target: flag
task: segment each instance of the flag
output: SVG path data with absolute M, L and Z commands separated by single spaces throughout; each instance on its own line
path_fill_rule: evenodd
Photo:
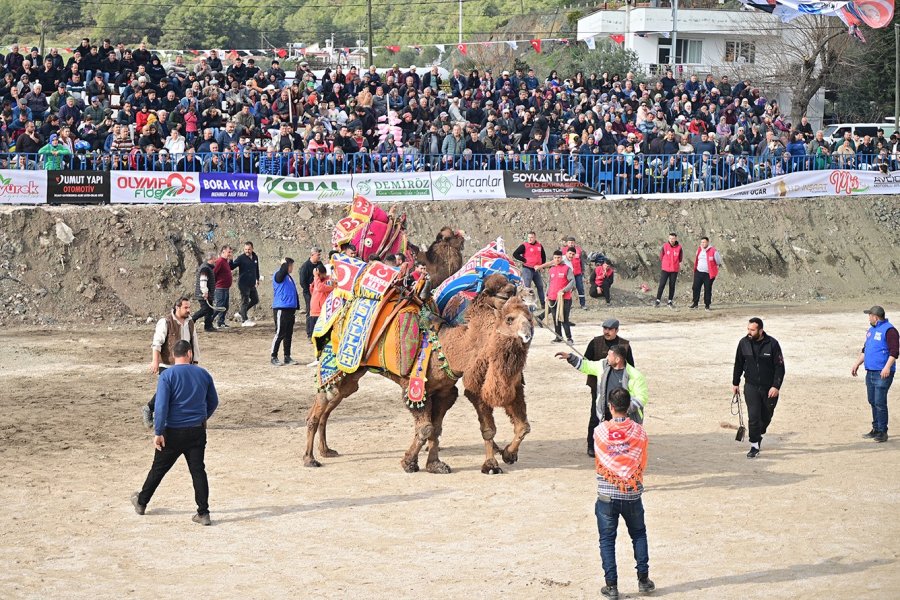
M 517 50 L 518 46 L 517 41 L 507 41 L 506 44 L 513 50 Z
M 278 48 L 275 53 L 278 58 L 284 59 L 288 54 L 287 50 L 283 48 Z
M 386 46 L 385 49 L 392 53 L 396 53 L 400 51 L 400 46 L 392 45 L 390 46 Z
M 530 43 L 532 47 L 536 53 L 541 53 L 541 40 L 536 38 L 537 39 L 532 39 L 531 38 Z
M 610 39 L 611 39 L 617 44 L 623 44 L 624 40 L 624 35 L 620 34 L 613 34 L 615 35 L 610 35 Z
M 445 51 L 445 45 L 443 44 L 437 44 L 434 46 L 438 49 L 439 53 L 443 54 Z
M 237 51 L 233 49 L 228 53 L 227 57 L 232 60 L 233 60 L 239 57 L 239 55 Z
M 458 44 L 457 43 L 457 48 L 462 55 L 466 56 L 467 54 L 467 44 L 462 43 Z
M 592 36 L 590 37 L 585 39 L 585 42 L 588 48 L 588 49 L 592 51 L 596 49 L 596 42 L 595 38 Z

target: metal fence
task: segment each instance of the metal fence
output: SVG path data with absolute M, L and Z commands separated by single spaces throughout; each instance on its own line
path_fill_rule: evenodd
M 33 170 L 37 169 L 167 171 L 237 173 L 303 177 L 386 172 L 457 171 L 499 170 L 504 171 L 562 171 L 604 194 L 666 193 L 723 190 L 793 172 L 837 169 L 874 170 L 886 173 L 900 168 L 897 157 L 862 154 L 827 156 L 795 156 L 767 157 L 696 154 L 659 155 L 633 154 L 579 154 L 511 153 L 444 155 L 429 155 L 412 152 L 383 154 L 373 153 L 348 154 L 298 151 L 260 152 L 247 150 L 242 152 L 194 153 L 175 155 L 155 153 L 76 153 L 40 154 L 8 153 L 0 155 L 0 169 Z

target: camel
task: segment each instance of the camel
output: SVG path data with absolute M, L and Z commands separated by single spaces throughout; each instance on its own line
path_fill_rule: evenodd
M 436 289 L 442 283 L 461 268 L 463 264 L 463 255 L 465 239 L 464 232 L 445 227 L 439 232 L 435 240 L 424 253 L 418 252 L 415 259 L 425 264 L 431 280 L 432 289 Z
M 466 396 L 473 404 L 478 415 L 485 446 L 485 459 L 481 471 L 487 474 L 503 473 L 494 455 L 499 453 L 506 464 L 516 463 L 521 442 L 530 431 L 525 405 L 523 370 L 534 331 L 534 321 L 530 309 L 516 293 L 516 287 L 505 276 L 495 274 L 486 278 L 483 289 L 467 309 L 465 325 L 441 328 L 436 336 L 439 344 L 432 355 L 427 374 L 425 407 L 421 409 L 410 408 L 414 421 L 414 438 L 400 463 L 405 472 L 419 471 L 418 457 L 423 445 L 429 443 L 425 470 L 432 473 L 450 473 L 450 467 L 439 458 L 439 442 L 444 416 L 456 401 L 458 394 L 456 383 L 462 377 Z M 356 392 L 367 369 L 361 369 L 340 379 L 331 390 L 318 393 L 307 417 L 307 435 L 304 465 L 311 467 L 321 466 L 313 451 L 315 436 L 319 434 L 319 453 L 326 457 L 338 456 L 337 452 L 328 447 L 326 432 L 328 418 L 341 401 Z M 493 408 L 504 408 L 515 429 L 513 439 L 502 451 L 495 442 L 496 428 L 493 417 Z M 405 400 L 409 379 L 385 372 L 378 373 L 403 387 Z M 447 360 L 442 366 L 441 353 Z

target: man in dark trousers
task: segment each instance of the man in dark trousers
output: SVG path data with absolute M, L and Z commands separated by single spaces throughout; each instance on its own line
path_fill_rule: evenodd
M 200 353 L 195 328 L 195 324 L 191 316 L 191 299 L 183 295 L 175 301 L 172 311 L 165 317 L 158 320 L 151 344 L 152 354 L 149 370 L 152 374 L 159 375 L 174 363 L 174 347 L 177 342 L 183 340 L 188 341 L 192 348 L 193 363 L 198 364 L 200 357 Z M 149 428 L 153 426 L 153 414 L 155 409 L 156 393 L 147 404 L 142 406 L 142 419 L 145 427 Z
M 311 299 L 311 288 L 315 275 L 315 267 L 321 260 L 321 249 L 317 247 L 313 247 L 310 252 L 310 257 L 302 264 L 298 273 L 298 283 L 304 299 L 306 312 L 307 317 L 309 315 Z
M 897 329 L 888 321 L 883 307 L 876 305 L 865 311 L 869 318 L 870 325 L 862 351 L 852 369 L 851 374 L 856 378 L 859 367 L 864 365 L 866 372 L 866 382 L 868 399 L 872 412 L 872 428 L 864 437 L 879 442 L 886 442 L 888 438 L 888 417 L 887 396 L 895 375 L 897 359 L 900 354 L 900 336 Z
M 540 272 L 541 267 L 547 262 L 546 254 L 541 244 L 537 241 L 536 233 L 532 231 L 527 234 L 527 241 L 520 245 L 513 253 L 513 258 L 522 263 L 522 272 L 523 284 L 525 288 L 531 288 L 533 281 L 542 312 L 545 308 L 545 302 L 543 284 L 542 278 Z
M 735 358 L 732 384 L 734 393 L 738 395 L 741 376 L 744 375 L 744 397 L 748 411 L 750 449 L 747 454 L 747 458 L 756 458 L 760 452 L 762 437 L 766 432 L 778 401 L 785 374 L 784 358 L 779 343 L 765 332 L 763 321 L 755 316 L 748 321 L 747 335 L 739 341 Z
M 215 307 L 218 314 L 216 320 L 219 329 L 227 328 L 229 327 L 225 320 L 225 316 L 230 303 L 230 291 L 233 281 L 232 270 L 235 268 L 232 262 L 233 254 L 233 247 L 226 245 L 221 248 L 219 256 L 214 264 L 215 289 L 214 293 Z
M 255 322 L 249 319 L 248 311 L 259 303 L 259 296 L 257 290 L 260 280 L 259 260 L 254 250 L 253 242 L 247 241 L 244 245 L 244 252 L 232 262 L 233 267 L 239 269 L 238 286 L 241 296 L 241 305 L 238 315 L 243 327 L 255 327 Z
M 183 339 L 174 345 L 175 364 L 160 376 L 157 388 L 157 399 L 154 423 L 154 460 L 142 489 L 132 495 L 131 501 L 137 514 L 143 515 L 154 493 L 164 477 L 180 456 L 184 455 L 193 481 L 197 511 L 192 520 L 196 523 L 207 526 L 211 524 L 208 504 L 209 490 L 204 461 L 206 442 L 206 423 L 216 410 L 219 401 L 213 380 L 207 371 L 191 363 L 193 359 L 191 344 Z
M 677 234 L 670 232 L 667 242 L 663 244 L 660 252 L 661 268 L 661 272 L 655 306 L 659 307 L 664 289 L 668 283 L 668 297 L 667 306 L 674 309 L 673 302 L 676 282 L 683 256 L 683 249 L 680 245 L 677 238 Z
M 203 319 L 205 332 L 214 332 L 213 321 L 216 311 L 212 304 L 214 296 L 215 282 L 214 265 L 219 256 L 214 252 L 208 252 L 206 256 L 206 261 L 199 266 L 196 273 L 195 290 L 195 295 L 199 305 L 199 309 L 193 314 L 192 319 L 195 323 Z
M 294 260 L 287 256 L 273 277 L 273 313 L 276 329 L 271 351 L 271 364 L 275 366 L 298 364 L 291 357 L 291 346 L 296 312 L 299 307 L 299 299 L 296 285 L 291 275 L 294 268 Z M 279 347 L 283 344 L 284 351 L 284 362 L 278 360 Z
M 602 335 L 594 338 L 588 345 L 584 353 L 585 360 L 598 361 L 607 357 L 610 348 L 618 345 L 625 349 L 626 362 L 633 367 L 635 366 L 632 349 L 628 340 L 618 336 L 620 322 L 616 319 L 607 319 L 602 324 Z M 587 452 L 588 456 L 594 457 L 594 447 L 593 436 L 594 430 L 600 421 L 596 408 L 598 378 L 593 375 L 588 375 L 586 384 L 590 389 L 592 399 L 587 438 Z
M 709 244 L 709 238 L 704 236 L 701 240 L 695 257 L 692 293 L 692 303 L 689 308 L 694 309 L 698 308 L 701 289 L 703 289 L 705 310 L 711 311 L 712 286 L 718 274 L 719 267 L 723 264 L 722 257 L 718 250 Z

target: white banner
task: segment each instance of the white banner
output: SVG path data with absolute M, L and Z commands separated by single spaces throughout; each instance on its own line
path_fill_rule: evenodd
M 350 175 L 317 176 L 301 178 L 266 175 L 257 175 L 257 184 L 259 195 L 259 202 L 293 202 L 304 201 L 327 202 L 350 202 L 354 199 Z
M 0 204 L 46 204 L 48 195 L 48 185 L 47 172 L 42 170 L 0 170 Z
M 432 200 L 432 184 L 430 172 L 415 172 L 411 173 L 379 173 L 357 174 L 352 177 L 353 192 L 359 194 L 372 201 L 401 201 Z
M 127 171 L 111 171 L 110 202 L 114 204 L 187 204 L 200 202 L 200 174 L 191 172 Z
M 432 195 L 434 200 L 457 200 L 506 198 L 503 170 L 487 170 L 485 171 L 462 171 L 432 172 Z

